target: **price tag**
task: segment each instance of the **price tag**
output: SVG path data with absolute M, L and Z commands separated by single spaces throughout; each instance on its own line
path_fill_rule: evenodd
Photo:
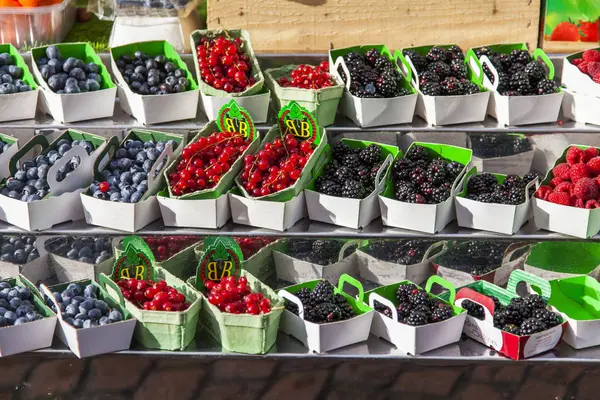
M 133 278 L 143 280 L 154 280 L 154 275 L 153 264 L 155 261 L 153 253 L 143 240 L 137 236 L 130 236 L 123 239 L 122 244 L 124 250 L 120 257 L 116 259 L 113 266 L 112 279 L 117 282 L 123 279 Z
M 239 246 L 232 237 L 208 237 L 204 240 L 203 247 L 204 254 L 200 262 L 197 270 L 196 279 L 196 288 L 203 289 L 205 282 L 210 281 L 219 282 L 223 277 L 234 276 L 239 276 L 243 255 Z
M 221 132 L 237 132 L 242 134 L 246 138 L 253 140 L 256 133 L 254 124 L 248 112 L 237 104 L 234 99 L 223 106 L 219 111 L 217 120 L 217 124 Z
M 309 111 L 299 105 L 295 101 L 291 101 L 290 103 L 281 109 L 278 115 L 278 119 L 280 130 L 283 135 L 290 133 L 300 140 L 308 140 L 315 143 L 317 146 L 320 142 L 320 130 L 315 118 Z

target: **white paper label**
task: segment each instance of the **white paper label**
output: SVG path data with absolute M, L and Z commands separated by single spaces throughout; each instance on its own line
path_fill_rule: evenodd
M 527 358 L 554 348 L 557 344 L 561 337 L 562 331 L 562 326 L 558 326 L 550 330 L 536 334 L 530 337 L 526 343 L 524 349 L 523 354 L 524 358 Z
M 464 333 L 471 338 L 491 347 L 497 351 L 501 350 L 503 344 L 502 331 L 482 321 L 470 316 L 467 316 L 463 330 Z

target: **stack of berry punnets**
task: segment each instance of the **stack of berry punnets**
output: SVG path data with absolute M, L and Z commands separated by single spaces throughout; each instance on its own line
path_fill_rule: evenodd
M 374 314 L 373 309 L 364 303 L 364 290 L 360 282 L 348 275 L 344 274 L 339 277 L 336 288 L 324 280 L 313 280 L 279 290 L 278 294 L 286 300 L 288 305 L 281 318 L 280 329 L 285 333 L 299 340 L 311 351 L 319 353 L 325 352 L 367 340 Z M 354 287 L 358 294 L 355 298 L 344 291 L 344 283 Z
M 385 188 L 379 199 L 383 221 L 384 225 L 431 233 L 435 233 L 442 229 L 455 218 L 454 196 L 460 189 L 460 182 L 471 160 L 472 151 L 468 149 L 449 145 L 419 142 L 413 142 L 404 157 L 397 157 L 387 178 Z
M 413 355 L 419 354 L 459 341 L 466 317 L 466 311 L 454 305 L 454 300 L 456 293 L 454 286 L 447 281 L 437 276 L 431 276 L 428 280 L 424 290 L 410 281 L 406 280 L 378 288 L 364 293 L 368 303 L 375 311 L 371 328 L 371 333 L 392 343 L 399 349 Z M 449 299 L 445 301 L 431 293 L 433 284 L 437 284 L 449 291 Z
M 516 133 L 510 133 L 501 135 L 481 133 L 472 133 L 467 135 L 467 139 L 468 147 L 473 150 L 472 163 L 479 171 L 496 171 L 503 174 L 511 174 L 524 175 L 532 170 L 532 163 L 535 150 L 529 138 L 522 134 Z
M 387 285 L 401 281 L 406 280 L 420 284 L 431 274 L 432 267 L 431 260 L 441 252 L 445 251 L 446 247 L 445 242 L 436 242 L 424 240 L 392 240 L 378 239 L 365 241 L 367 243 L 356 250 L 356 256 L 359 273 L 361 278 L 378 284 Z
M 92 279 L 68 282 L 48 287 L 41 284 L 41 290 L 45 297 L 48 305 L 52 307 L 58 317 L 58 327 L 55 334 L 61 342 L 69 347 L 72 352 L 79 358 L 125 350 L 129 349 L 137 321 L 127 311 L 123 305 L 114 300 Z
M 410 85 L 410 79 L 406 79 L 397 65 L 397 58 L 391 54 L 385 45 L 367 45 L 329 50 L 329 65 L 331 73 L 339 77 L 345 84 L 345 90 L 339 108 L 340 113 L 352 119 L 354 123 L 362 127 L 367 127 L 407 123 L 412 122 L 414 114 L 417 98 L 416 90 Z
M 195 118 L 197 113 L 199 92 L 198 86 L 183 60 L 173 47 L 167 41 L 148 41 L 114 47 L 110 48 L 112 70 L 117 82 L 117 87 L 120 105 L 123 111 L 135 118 L 144 125 Z M 155 57 L 161 56 L 168 60 L 171 70 L 181 70 L 186 75 L 181 77 L 186 79 L 189 84 L 189 89 L 181 92 L 158 95 L 144 95 L 134 92 L 130 87 L 124 76 L 120 71 L 116 60 L 123 60 L 123 57 L 135 58 L 134 64 L 138 63 L 137 68 L 143 68 L 142 72 L 148 73 L 146 67 L 143 63 L 151 60 L 146 57 Z M 161 71 L 156 75 L 147 79 L 155 77 L 161 78 L 161 72 L 164 80 L 164 72 Z M 145 75 L 141 73 L 137 73 L 139 81 L 143 79 Z
M 522 178 L 517 175 L 509 175 L 486 173 L 478 174 L 475 166 L 466 174 L 462 192 L 455 197 L 455 202 L 458 226 L 508 234 L 512 234 L 519 230 L 524 223 L 533 217 L 533 213 L 530 203 L 530 198 L 533 194 L 538 178 L 537 174 L 533 173 L 527 174 Z
M 423 46 L 403 49 L 402 54 L 398 54 L 398 58 L 402 61 L 402 67 L 406 75 L 410 77 L 413 86 L 419 90 L 419 96 L 416 107 L 416 114 L 426 120 L 429 125 L 445 125 L 481 121 L 485 119 L 490 93 L 481 86 L 481 66 L 474 56 L 469 54 L 465 57 L 461 48 L 455 45 L 444 46 Z M 472 64 L 476 65 L 479 70 L 474 72 Z
M 355 249 L 363 243 L 359 240 L 323 239 L 284 239 L 281 246 L 272 252 L 278 279 L 286 281 L 299 283 L 314 279 L 325 279 L 331 282 L 337 282 L 341 275 L 346 274 L 356 276 L 358 272 Z
M 562 318 L 546 307 L 548 300 L 551 296 L 551 286 L 547 281 L 520 270 L 516 270 L 511 273 L 508 284 L 507 290 L 485 281 L 478 281 L 470 284 L 457 292 L 455 304 L 467 310 L 467 320 L 464 326 L 464 333 L 471 338 L 492 348 L 502 354 L 516 360 L 525 359 L 552 349 L 559 343 L 567 325 Z M 531 294 L 521 299 L 517 293 L 517 285 L 523 282 L 541 291 L 541 295 Z
M 563 92 L 552 79 L 554 78 L 554 66 L 545 53 L 539 47 L 530 55 L 525 43 L 494 45 L 470 49 L 468 54 L 482 62 L 483 71 L 479 71 L 484 86 L 492 91 L 488 113 L 497 119 L 502 125 L 522 125 L 549 122 L 555 122 L 558 118 L 563 96 Z M 539 58 L 543 63 L 538 62 Z
M 69 129 L 63 133 L 53 142 L 49 144 L 47 138 L 41 134 L 35 136 L 13 154 L 8 164 L 11 177 L 3 181 L 0 197 L 0 207 L 3 211 L 0 215 L 0 219 L 26 230 L 36 230 L 45 229 L 62 222 L 79 220 L 84 217 L 79 196 L 92 181 L 93 164 L 107 141 L 104 137 Z M 31 159 L 27 159 L 35 148 L 43 150 L 39 155 Z
M 269 69 L 265 70 L 266 83 L 274 94 L 277 108 L 283 108 L 293 100 L 312 113 L 320 126 L 327 126 L 334 123 L 338 105 L 344 91 L 343 83 L 337 76 L 329 74 L 329 65 L 326 61 L 317 66 L 303 65 L 287 65 L 280 68 Z M 303 75 L 307 77 L 302 83 L 302 87 L 288 85 L 295 75 Z
M 21 75 L 20 80 L 31 88 L 32 90 L 14 93 L 0 96 L 0 122 L 27 119 L 34 119 L 36 112 L 39 92 L 38 87 L 31 73 L 27 64 L 20 53 L 13 45 L 7 43 L 5 44 L 0 44 L 0 53 L 7 54 L 4 59 L 6 60 L 5 64 L 9 64 L 0 70 L 3 74 L 8 72 L 11 77 Z M 15 74 L 10 75 L 10 64 L 21 69 Z
M 596 210 L 600 203 L 600 187 L 598 180 L 600 173 L 600 156 L 597 148 L 578 145 L 572 145 L 565 149 L 553 168 L 549 171 L 536 192 L 533 201 L 535 224 L 539 228 L 585 238 L 592 236 L 600 231 L 600 210 Z
M 312 180 L 304 191 L 309 219 L 357 229 L 368 225 L 371 221 L 380 216 L 381 211 L 378 202 L 378 194 L 382 192 L 385 185 L 385 181 L 393 159 L 399 154 L 398 147 L 366 141 L 343 139 L 330 149 L 327 144 L 323 154 L 315 169 Z
M 120 144 L 116 139 L 110 141 L 96 161 L 94 168 L 94 178 L 97 184 L 92 184 L 88 191 L 81 193 L 81 202 L 85 211 L 86 222 L 93 225 L 109 227 L 130 232 L 138 230 L 160 217 L 160 211 L 156 197 L 157 192 L 166 184 L 161 173 L 182 150 L 183 137 L 176 134 L 137 129 L 133 129 L 128 133 Z M 110 151 L 115 152 L 101 170 L 101 162 Z

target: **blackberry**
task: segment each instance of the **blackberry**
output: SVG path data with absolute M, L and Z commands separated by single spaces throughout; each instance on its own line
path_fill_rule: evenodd
M 442 89 L 442 94 L 450 96 L 460 95 L 463 94 L 463 86 L 460 81 L 456 78 L 452 77 L 447 77 L 440 83 L 441 91 Z
M 359 154 L 359 159 L 363 162 L 369 165 L 372 165 L 379 161 L 381 157 L 381 148 L 374 144 L 372 144 L 367 147 L 361 150 Z
M 544 309 L 546 308 L 547 304 L 547 302 L 537 294 L 531 294 L 523 298 L 523 304 L 531 310 Z
M 338 142 L 340 143 L 335 144 L 332 149 L 332 152 L 334 159 L 342 160 L 345 155 L 349 153 L 350 153 L 351 150 L 347 143 L 343 142 Z
M 355 177 L 353 172 L 351 168 L 345 165 L 340 167 L 334 172 L 333 177 L 335 181 L 336 182 L 341 185 L 345 184 L 346 181 L 354 178 Z
M 429 181 L 425 181 L 427 182 L 422 182 L 419 186 L 419 191 L 424 197 L 429 198 L 432 194 L 435 187 L 433 183 Z
M 527 138 L 525 137 L 515 137 L 515 139 L 513 143 L 513 150 L 515 154 L 518 154 L 524 152 L 529 151 L 532 149 L 531 144 Z
M 450 197 L 451 191 L 450 189 L 443 186 L 439 186 L 441 187 L 436 188 L 432 191 L 431 198 L 431 200 L 433 204 L 437 204 L 441 203 L 445 201 Z
M 510 324 L 506 324 L 501 327 L 501 330 L 515 335 L 520 335 L 520 330 L 518 326 L 513 324 L 512 324 L 508 323 Z
M 341 190 L 342 197 L 356 199 L 361 199 L 366 197 L 365 189 L 361 186 L 360 182 L 353 180 L 347 180 L 342 186 L 342 192 Z
M 537 83 L 536 89 L 536 93 L 539 95 L 543 95 L 556 93 L 558 92 L 558 88 L 556 84 L 553 80 L 547 79 L 542 79 L 541 81 Z
M 479 93 L 481 92 L 481 88 L 476 84 L 470 81 L 461 82 L 463 94 L 468 95 Z
M 408 298 L 409 302 L 414 306 L 412 307 L 417 307 L 422 305 L 429 306 L 430 302 L 430 298 L 427 292 L 418 289 L 414 289 L 413 292 L 408 295 Z
M 467 314 L 474 318 L 481 319 L 485 316 L 485 314 L 483 310 L 483 306 L 476 303 L 470 300 L 463 300 L 461 307 L 467 310 Z
M 456 60 L 464 60 L 464 55 L 463 51 L 459 46 L 455 45 L 448 47 L 447 52 L 448 58 L 453 61 Z
M 488 173 L 478 174 L 469 178 L 467 185 L 467 192 L 470 194 L 480 195 L 481 194 L 488 193 L 494 189 L 492 188 L 498 184 L 496 177 Z
M 522 180 L 521 179 L 518 175 L 514 174 L 510 174 L 506 176 L 504 181 L 503 184 L 504 185 L 508 188 L 519 187 L 521 187 Z
M 397 306 L 397 311 L 399 322 L 405 322 L 406 318 L 408 318 L 413 308 L 411 304 L 407 302 L 402 302 Z
M 396 298 L 401 302 L 406 302 L 408 301 L 408 297 L 413 291 L 418 290 L 417 286 L 413 284 L 402 284 L 404 285 L 399 285 L 396 291 Z
M 445 166 L 448 178 L 453 183 L 454 181 L 458 176 L 464 167 L 464 165 L 460 164 L 461 163 L 454 161 L 450 161 L 452 162 L 448 162 Z
M 321 279 L 315 286 L 310 295 L 311 298 L 317 305 L 321 303 L 331 303 L 334 293 L 334 287 L 327 281 Z
M 529 79 L 532 84 L 537 84 L 541 80 L 545 78 L 546 74 L 544 69 L 541 64 L 536 61 L 532 61 L 525 66 L 524 71 L 528 76 Z
M 543 322 L 536 318 L 529 318 L 524 320 L 520 326 L 520 334 L 525 336 L 530 335 L 544 331 L 548 329 L 548 326 Z
M 470 241 L 450 248 L 439 257 L 437 263 L 445 267 L 472 274 L 476 276 L 480 276 L 496 269 L 501 265 L 505 250 L 508 245 L 507 243 L 484 241 Z
M 499 83 L 498 84 L 498 91 L 504 91 L 508 89 L 509 89 L 509 82 L 510 78 L 509 75 L 503 72 L 498 72 Z
M 412 161 L 416 161 L 421 160 L 428 161 L 429 157 L 429 154 L 427 149 L 426 148 L 419 145 L 413 145 L 410 149 L 406 155 L 406 158 Z
M 476 53 L 477 58 L 479 58 L 484 55 L 488 56 L 492 54 L 491 48 L 484 46 L 475 50 L 475 55 Z
M 298 291 L 295 295 L 305 306 L 310 303 L 311 294 L 311 290 L 308 288 L 303 288 Z
M 460 78 L 465 78 L 465 80 L 468 76 L 468 69 L 466 65 L 462 59 L 453 59 L 450 64 L 451 74 L 453 77 Z
M 420 88 L 422 93 L 425 95 L 430 96 L 440 96 L 442 93 L 442 89 L 439 83 L 435 82 L 428 82 Z
M 360 165 L 356 171 L 357 176 L 359 180 L 362 184 L 368 184 L 374 180 L 371 177 L 371 168 L 365 165 Z
M 516 205 L 522 204 L 526 201 L 524 189 L 519 187 L 520 188 L 511 188 L 506 199 L 505 204 Z
M 428 83 L 430 82 L 434 82 L 438 83 L 440 82 L 440 78 L 435 73 L 428 71 L 426 71 L 419 75 L 419 86 L 423 86 Z
M 525 320 L 531 317 L 531 312 L 529 308 L 521 301 L 516 301 L 513 298 L 510 303 L 500 312 L 504 314 L 504 316 L 506 323 L 512 323 L 516 325 L 520 325 Z
M 521 63 L 513 63 L 515 64 L 511 64 L 509 68 L 506 70 L 508 75 L 511 76 L 519 72 L 524 72 L 525 70 L 526 65 Z
M 508 97 L 521 96 L 522 94 L 515 90 L 508 90 L 502 93 L 501 94 Z
M 309 321 L 317 323 L 327 323 L 341 321 L 342 319 L 342 314 L 339 307 L 327 302 L 323 302 L 325 303 L 317 304 L 309 313 Z
M 445 49 L 441 47 L 435 46 L 431 48 L 430 49 L 426 56 L 427 61 L 431 63 L 438 62 L 446 62 L 448 59 L 448 55 Z
M 408 325 L 415 326 L 419 326 L 427 324 L 428 320 L 428 316 L 425 313 L 416 311 L 411 311 L 408 317 L 406 318 L 405 323 Z
M 395 191 L 395 196 L 397 200 L 406 201 L 409 195 L 413 195 L 417 194 L 417 190 L 414 184 L 413 184 L 409 182 L 401 181 L 396 184 Z
M 383 56 L 380 56 L 376 58 L 372 64 L 374 68 L 375 68 L 379 71 L 382 72 L 385 70 L 391 69 L 393 68 L 393 64 L 392 63 L 387 57 Z
M 304 253 L 312 251 L 312 240 L 306 239 L 290 239 L 288 243 L 288 254 L 293 255 L 299 253 Z
M 538 179 L 540 178 L 538 174 L 534 172 L 532 172 L 525 174 L 523 177 L 523 181 L 525 185 L 532 181 L 533 180 Z
M 446 305 L 442 305 L 444 306 L 439 307 L 434 310 L 433 311 L 431 315 L 431 322 L 440 322 L 449 319 L 453 317 L 453 313 L 452 308 Z
M 516 91 L 522 95 L 526 95 L 533 91 L 527 75 L 525 72 L 518 72 L 514 73 L 510 79 L 509 84 L 511 89 Z
M 400 97 L 410 95 L 414 93 L 412 91 L 408 89 L 403 87 L 399 87 L 396 92 L 395 97 Z
M 413 169 L 409 176 L 409 181 L 418 185 L 419 185 L 426 181 L 427 179 L 426 172 L 424 171 L 419 167 Z
M 344 296 L 340 294 L 334 294 L 331 303 L 337 306 L 340 310 L 342 314 L 342 320 L 346 320 L 352 318 L 356 315 L 352 307 L 348 302 Z
M 484 203 L 497 203 L 498 201 L 498 196 L 493 193 L 484 193 L 476 196 L 476 201 Z
M 494 296 L 488 296 L 492 299 L 493 303 L 494 301 L 495 311 L 499 311 L 500 310 L 504 307 L 498 298 Z
M 376 84 L 377 91 L 385 98 L 395 97 L 397 92 L 397 84 L 395 81 L 382 78 L 380 78 Z
M 375 310 L 385 315 L 390 318 L 392 318 L 392 311 L 386 306 L 376 300 L 374 302 L 374 306 Z
M 342 186 L 335 182 L 330 180 L 324 180 L 320 182 L 318 178 L 315 186 L 315 190 L 326 195 L 338 197 L 342 195 Z
M 428 167 L 426 172 L 427 176 L 431 183 L 435 185 L 439 185 L 446 181 L 447 177 L 447 172 L 443 162 L 431 162 Z
M 537 319 L 544 323 L 549 329 L 560 324 L 561 322 L 557 314 L 549 310 L 545 309 L 537 309 L 532 312 L 532 317 Z
M 360 164 L 360 160 L 357 154 L 346 154 L 343 158 L 341 163 L 349 168 L 355 168 L 359 166 Z
M 378 172 L 381 167 L 383 163 L 384 162 L 376 162 L 370 169 L 369 174 L 370 182 L 374 182 Z
M 421 72 L 426 70 L 428 62 L 427 63 L 427 58 L 421 55 L 415 51 L 413 50 L 405 50 L 404 49 L 403 54 L 405 57 L 409 57 L 413 65 L 418 73 L 422 73 Z
M 444 62 L 440 61 L 435 61 L 437 62 L 433 62 L 427 66 L 427 70 L 434 73 L 442 80 L 451 75 L 451 70 L 449 65 Z
M 527 50 L 518 50 L 514 49 L 516 50 L 512 50 L 510 54 L 510 58 L 513 64 L 516 63 L 527 64 L 531 61 L 531 57 Z
M 368 63 L 373 64 L 377 58 L 379 58 L 381 54 L 380 55 L 380 51 L 374 48 L 365 52 L 364 57 Z
M 284 299 L 285 307 L 285 309 L 291 312 L 296 315 L 299 315 L 299 309 L 298 305 L 292 302 L 287 299 Z

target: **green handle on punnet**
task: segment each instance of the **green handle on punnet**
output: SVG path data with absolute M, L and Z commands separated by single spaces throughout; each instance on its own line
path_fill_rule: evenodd
M 108 141 L 105 146 L 101 151 L 96 159 L 94 163 L 93 170 L 95 179 L 100 180 L 104 180 L 101 174 L 100 165 L 104 163 L 103 170 L 107 167 L 114 155 L 114 154 L 118 149 L 120 144 L 117 136 L 112 136 Z M 108 159 L 104 158 L 108 155 Z
M 362 285 L 359 281 L 347 274 L 342 274 L 338 281 L 338 290 L 346 294 L 347 294 L 343 289 L 345 282 L 355 287 L 358 291 L 357 299 L 360 303 L 364 303 L 364 289 Z
M 116 283 L 111 279 L 103 273 L 98 274 L 98 282 L 103 290 L 108 293 L 108 287 L 114 291 L 117 298 L 118 304 L 125 310 L 125 300 L 120 289 Z
M 448 242 L 446 241 L 440 241 L 432 244 L 425 252 L 423 256 L 423 261 L 433 257 L 436 257 L 441 254 L 448 250 Z M 441 250 L 432 255 L 432 254 L 437 248 L 441 247 Z
M 397 60 L 400 60 L 401 62 L 399 66 L 401 70 L 405 76 L 410 77 L 409 81 L 413 87 L 419 90 L 420 88 L 418 80 L 418 76 L 413 64 L 409 57 L 405 57 L 400 51 L 396 56 L 396 65 L 398 65 Z
M 540 48 L 537 48 L 533 51 L 532 56 L 533 60 L 537 60 L 541 58 L 548 68 L 549 72 L 548 73 L 548 79 L 552 80 L 554 77 L 555 73 L 555 69 L 553 64 L 544 51 Z
M 46 137 L 42 135 L 36 135 L 31 139 L 24 145 L 13 155 L 9 161 L 9 172 L 12 177 L 18 170 L 17 163 L 31 150 L 37 146 L 41 146 L 41 153 L 49 147 L 49 143 Z
M 348 240 L 341 248 L 338 255 L 338 262 L 341 262 L 344 258 L 344 254 L 346 250 L 350 247 L 354 245 L 357 245 L 357 249 L 358 248 L 362 246 L 362 240 L 358 239 L 353 239 L 355 240 Z
M 28 288 L 33 295 L 39 297 L 37 298 L 43 299 L 43 298 L 40 292 L 36 286 L 27 278 L 24 275 L 20 274 L 16 278 L 19 283 Z
M 541 293 L 539 293 L 542 298 L 546 301 L 550 299 L 551 295 L 551 288 L 550 283 L 546 280 L 542 278 L 526 272 L 522 270 L 514 270 L 509 277 L 509 280 L 507 286 L 508 291 L 513 294 L 518 295 L 517 290 L 519 283 L 524 282 L 528 284 L 533 288 L 539 289 Z
M 403 56 L 401 51 L 397 49 L 394 53 L 393 56 L 393 61 L 396 66 L 405 76 L 405 78 L 409 81 L 407 82 L 412 82 L 412 68 L 407 68 L 406 71 L 399 66 L 398 63 L 399 60 L 401 65 L 405 65 L 406 61 Z
M 454 286 L 448 281 L 437 275 L 433 275 L 427 280 L 425 290 L 430 294 L 434 284 L 438 284 L 448 290 L 450 295 L 449 303 L 453 305 L 456 297 L 456 290 Z
M 471 67 L 470 69 L 474 75 L 471 80 L 476 81 L 474 82 L 482 86 L 484 72 L 480 61 L 477 58 L 473 52 L 467 51 L 465 58 L 465 64 L 467 64 L 467 67 Z
M 327 164 L 330 160 L 332 155 L 331 152 L 331 148 L 330 144 L 326 144 L 321 154 L 317 160 L 314 167 L 311 172 L 313 180 L 317 178 L 321 174 L 322 170 Z

